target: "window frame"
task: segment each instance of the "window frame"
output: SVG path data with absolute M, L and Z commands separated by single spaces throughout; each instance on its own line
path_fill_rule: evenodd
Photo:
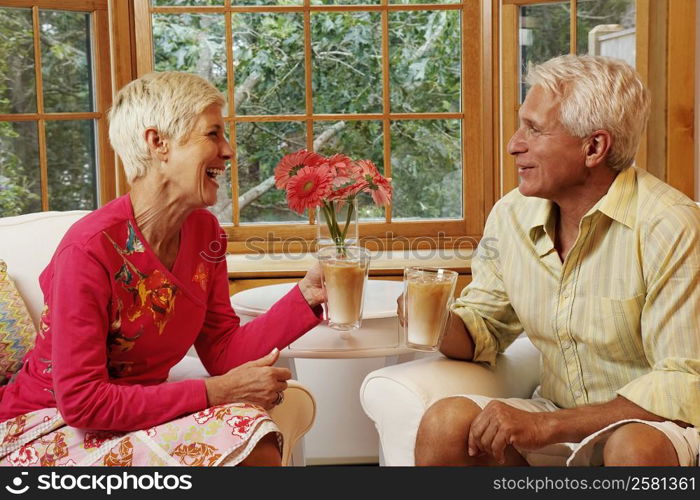
M 692 118 L 694 114 L 694 70 L 688 60 L 694 60 L 695 17 L 694 0 L 636 0 L 636 68 L 652 95 L 652 110 L 649 123 L 643 134 L 636 159 L 637 166 L 648 171 L 691 197 L 695 198 L 695 178 L 694 163 L 686 160 L 694 157 L 694 144 Z M 514 160 L 506 151 L 507 141 L 517 128 L 519 107 L 518 82 L 519 71 L 518 46 L 519 7 L 530 5 L 562 2 L 564 0 L 492 0 L 500 9 L 501 86 L 501 122 L 499 155 L 500 159 L 500 197 L 517 186 L 517 171 Z M 577 0 L 568 0 L 570 4 L 570 53 L 576 53 L 576 18 Z M 665 71 L 651 71 L 660 67 Z
M 0 7 L 31 9 L 33 23 L 34 61 L 37 109 L 36 113 L 0 114 L 0 121 L 13 122 L 22 121 L 37 122 L 37 127 L 41 189 L 41 209 L 45 211 L 49 210 L 48 184 L 48 164 L 46 138 L 46 122 L 51 121 L 78 120 L 95 120 L 95 126 L 97 202 L 98 207 L 113 199 L 116 193 L 114 154 L 109 144 L 108 133 L 107 112 L 112 100 L 112 92 L 108 5 L 109 0 L 62 0 L 60 7 L 50 0 L 0 0 Z M 90 33 L 92 44 L 92 83 L 94 94 L 94 112 L 65 112 L 59 113 L 45 112 L 43 98 L 43 82 L 39 25 L 39 9 L 58 11 L 76 11 L 90 14 Z
M 338 120 L 381 120 L 384 137 L 384 176 L 391 177 L 389 130 L 392 121 L 407 119 L 461 119 L 462 139 L 462 181 L 463 215 L 461 219 L 428 219 L 424 221 L 399 221 L 392 219 L 391 206 L 387 209 L 385 222 L 360 222 L 361 238 L 370 240 L 370 246 L 389 247 L 392 234 L 412 242 L 442 233 L 445 237 L 439 246 L 446 247 L 464 244 L 465 238 L 475 242 L 481 235 L 486 215 L 493 202 L 493 170 L 482 166 L 490 164 L 491 134 L 481 134 L 485 115 L 489 116 L 492 90 L 490 74 L 484 73 L 482 61 L 490 57 L 490 45 L 484 39 L 482 1 L 466 0 L 452 4 L 390 4 L 388 0 L 372 5 L 311 5 L 310 0 L 304 0 L 300 5 L 282 6 L 232 5 L 232 0 L 225 0 L 224 6 L 152 6 L 150 0 L 134 0 L 137 72 L 139 76 L 153 71 L 152 14 L 157 13 L 223 13 L 225 17 L 229 113 L 224 119 L 230 130 L 231 142 L 235 142 L 235 123 L 295 120 L 306 124 L 307 149 L 313 149 L 313 126 L 315 122 Z M 461 72 L 462 76 L 461 113 L 389 113 L 389 61 L 388 20 L 389 12 L 418 10 L 461 10 L 462 44 Z M 232 13 L 291 12 L 303 14 L 305 30 L 305 113 L 297 115 L 236 115 L 234 109 L 234 87 L 230 83 L 235 80 L 232 50 Z M 382 56 L 383 112 L 354 115 L 313 113 L 311 77 L 311 12 L 348 12 L 367 11 L 380 12 L 382 27 Z M 249 241 L 265 241 L 270 252 L 276 252 L 289 249 L 280 239 L 298 238 L 308 243 L 316 237 L 312 214 L 307 223 L 288 222 L 276 223 L 241 224 L 239 216 L 235 157 L 232 161 L 232 185 L 233 223 L 224 225 L 229 241 L 229 251 L 236 253 L 251 252 Z

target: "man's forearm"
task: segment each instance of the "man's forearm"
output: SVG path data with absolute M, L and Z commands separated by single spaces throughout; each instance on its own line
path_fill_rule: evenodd
M 654 421 L 661 421 L 668 420 L 642 408 L 626 398 L 619 396 L 612 401 L 601 404 L 583 406 L 578 408 L 560 410 L 547 414 L 552 420 L 552 442 L 579 442 L 588 436 L 616 422 L 627 419 L 636 419 Z M 684 427 L 690 425 L 683 422 L 675 422 Z
M 462 319 L 455 312 L 450 311 L 446 326 L 446 331 L 440 346 L 440 352 L 449 358 L 464 360 L 472 360 L 474 353 L 474 342 L 472 337 Z

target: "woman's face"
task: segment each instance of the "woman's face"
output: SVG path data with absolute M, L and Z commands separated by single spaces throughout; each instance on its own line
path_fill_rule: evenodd
M 234 153 L 225 136 L 225 129 L 220 105 L 214 104 L 205 109 L 199 116 L 190 135 L 182 141 L 174 141 L 170 143 L 167 162 L 163 167 L 167 172 L 166 176 L 171 184 L 195 207 L 204 207 L 213 205 L 216 201 L 218 188 L 228 161 Z

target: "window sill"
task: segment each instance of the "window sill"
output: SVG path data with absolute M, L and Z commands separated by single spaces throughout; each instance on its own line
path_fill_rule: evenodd
M 451 269 L 463 274 L 469 274 L 472 250 L 438 249 L 428 249 L 424 250 L 378 252 L 372 252 L 372 259 L 370 267 L 370 276 L 381 276 L 402 275 L 404 267 L 411 266 L 440 267 Z M 229 279 L 279 278 L 290 277 L 302 277 L 315 261 L 314 253 L 294 254 L 227 254 L 227 261 Z

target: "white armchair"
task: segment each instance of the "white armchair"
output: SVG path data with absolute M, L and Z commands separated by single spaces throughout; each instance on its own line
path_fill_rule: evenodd
M 383 368 L 372 372 L 367 375 L 360 390 L 361 406 L 377 428 L 382 453 L 380 459 L 382 465 L 397 466 L 414 465 L 414 448 L 418 426 L 426 409 L 437 400 L 459 394 L 479 394 L 494 397 L 514 397 L 529 398 L 537 385 L 539 378 L 539 352 L 524 335 L 515 341 L 498 359 L 494 370 L 480 363 L 450 360 L 442 356 L 435 356 Z
M 9 276 L 13 279 L 37 328 L 43 306 L 43 297 L 37 277 L 48 264 L 52 255 L 66 231 L 76 221 L 88 213 L 87 211 L 69 211 L 67 212 L 45 212 L 12 217 L 0 218 L 0 259 L 6 262 Z M 283 402 L 272 410 L 271 415 L 284 437 L 283 464 L 288 465 L 292 457 L 292 451 L 299 440 L 310 428 L 314 421 L 316 405 L 312 395 L 304 386 L 290 379 Z M 170 380 L 179 380 L 187 378 L 200 378 L 209 376 L 196 355 L 188 355 L 170 371 Z M 303 457 L 296 456 L 293 464 L 299 464 Z

